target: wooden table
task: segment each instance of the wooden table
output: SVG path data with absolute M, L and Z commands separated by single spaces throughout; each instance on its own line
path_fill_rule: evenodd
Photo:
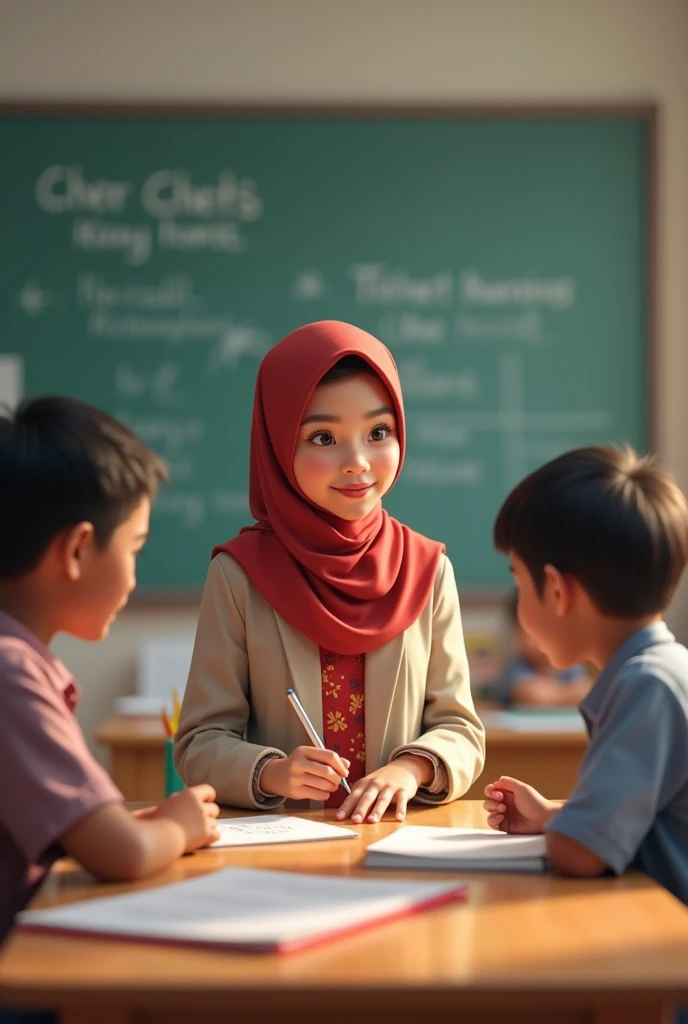
M 60 1008 L 63 1024 L 216 1024 L 271 1021 L 328 1024 L 472 1024 L 479 1021 L 491 1024 L 670 1024 L 672 1003 L 688 1002 L 688 910 L 639 873 L 616 879 L 574 880 L 545 875 L 470 875 L 468 901 L 397 921 L 292 955 L 252 955 L 15 931 L 0 954 L 0 1004 Z M 98 885 L 65 861 L 55 868 L 34 906 L 45 906 L 177 880 L 229 865 L 360 876 L 364 845 L 400 826 L 385 821 L 376 826 L 358 826 L 362 842 L 329 842 L 207 851 L 185 858 L 147 884 Z M 483 827 L 485 814 L 477 802 L 460 801 L 445 807 L 410 810 L 409 823 Z M 376 877 L 428 878 L 428 873 L 376 872 Z M 332 812 L 316 811 L 309 817 L 331 819 Z
M 466 794 L 467 799 L 481 799 L 485 784 L 503 774 L 511 775 L 529 783 L 549 798 L 558 799 L 568 796 L 576 779 L 578 768 L 587 744 L 587 736 L 583 733 L 534 731 L 530 732 L 488 728 L 486 765 L 481 776 Z M 129 801 L 158 801 L 164 796 L 164 732 L 159 718 L 114 716 L 103 723 L 95 738 L 109 750 L 109 767 L 115 783 Z

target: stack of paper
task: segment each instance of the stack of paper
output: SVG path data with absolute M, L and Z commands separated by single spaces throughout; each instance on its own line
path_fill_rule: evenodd
M 462 884 L 405 882 L 322 876 L 241 868 L 230 868 L 175 884 L 131 894 L 90 900 L 40 911 L 26 911 L 17 916 L 20 926 L 36 930 L 94 934 L 103 937 L 125 937 L 142 940 L 223 947 L 257 952 L 264 951 L 290 952 L 337 936 L 463 898 L 467 887 Z
M 405 826 L 367 848 L 365 866 L 401 869 L 413 868 L 469 871 L 541 871 L 547 868 L 545 835 L 512 835 L 487 829 L 470 829 L 424 826 Z

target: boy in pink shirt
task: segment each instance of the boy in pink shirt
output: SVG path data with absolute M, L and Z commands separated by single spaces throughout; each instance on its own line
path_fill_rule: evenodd
M 120 422 L 90 406 L 70 398 L 49 397 L 24 401 L 13 416 L 0 416 L 0 737 L 0 944 L 10 929 L 14 915 L 25 906 L 57 857 L 70 853 L 89 871 L 102 879 L 131 880 L 162 869 L 179 856 L 215 841 L 218 809 L 213 788 L 207 785 L 194 786 L 143 812 L 127 812 L 120 792 L 89 752 L 73 711 L 79 691 L 67 669 L 47 648 L 59 630 L 90 641 L 103 637 L 135 586 L 136 557 L 147 537 L 151 502 L 166 471 L 160 459 Z

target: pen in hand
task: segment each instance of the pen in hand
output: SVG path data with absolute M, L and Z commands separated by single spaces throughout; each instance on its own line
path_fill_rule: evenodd
M 293 688 L 289 688 L 286 692 L 288 698 L 314 746 L 320 749 L 326 749 L 325 745 L 313 726 L 295 692 Z M 346 779 L 340 778 L 340 784 L 348 794 L 352 793 L 350 787 Z

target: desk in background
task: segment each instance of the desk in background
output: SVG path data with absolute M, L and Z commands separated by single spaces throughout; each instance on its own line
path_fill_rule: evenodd
M 544 875 L 470 874 L 467 901 L 403 919 L 291 955 L 246 954 L 101 939 L 15 932 L 0 953 L 0 1004 L 59 1008 L 63 1024 L 236 1024 L 257 1021 L 342 1024 L 414 1024 L 431 1019 L 434 1024 L 652 1024 L 670 1024 L 672 1004 L 688 1002 L 688 912 L 679 902 L 644 876 L 580 880 Z M 326 842 L 204 851 L 182 859 L 152 881 L 159 885 L 230 865 L 361 877 L 364 846 L 398 827 L 390 820 L 374 826 L 358 826 L 361 842 Z M 58 863 L 33 906 L 45 906 L 148 887 L 151 883 L 98 885 L 69 862 Z M 436 808 L 411 809 L 410 824 L 485 827 L 485 816 L 479 803 L 464 801 Z M 375 872 L 375 877 L 452 878 L 447 873 Z M 306 816 L 329 821 L 335 812 L 319 810 Z
M 106 765 L 114 781 L 128 801 L 158 801 L 164 798 L 164 752 L 165 734 L 160 717 L 139 716 L 113 716 L 106 720 L 96 733 L 96 741 L 106 747 L 108 754 Z
M 480 778 L 469 790 L 466 799 L 481 799 L 486 783 L 504 774 L 519 778 L 532 785 L 550 799 L 562 799 L 567 797 L 575 782 L 580 762 L 587 745 L 585 733 L 535 730 L 531 732 L 488 727 L 486 765 Z M 164 734 L 161 722 L 156 718 L 115 716 L 108 719 L 97 732 L 96 739 L 108 749 L 108 765 L 115 783 L 128 801 L 158 801 L 164 796 Z

